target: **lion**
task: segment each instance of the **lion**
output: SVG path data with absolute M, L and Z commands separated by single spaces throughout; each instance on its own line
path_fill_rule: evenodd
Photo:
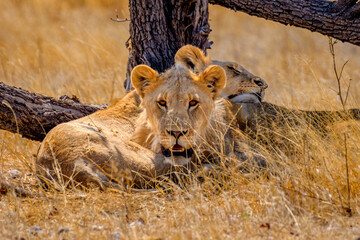
M 236 129 L 235 117 L 232 112 L 230 102 L 222 98 L 218 98 L 226 84 L 226 75 L 222 67 L 211 64 L 197 74 L 185 66 L 179 63 L 168 70 L 160 74 L 149 66 L 143 65 L 136 66 L 131 73 L 131 80 L 135 90 L 129 93 L 123 98 L 105 109 L 79 119 L 58 125 L 47 134 L 38 151 L 36 162 L 36 171 L 39 177 L 47 184 L 60 183 L 64 186 L 72 185 L 90 186 L 94 185 L 103 189 L 126 182 L 137 188 L 143 188 L 147 186 L 149 180 L 169 173 L 177 166 L 189 168 L 200 161 L 216 162 L 220 159 L 237 159 L 244 160 L 247 147 L 242 141 L 243 134 Z
M 279 138 L 285 139 L 288 137 L 286 131 L 290 132 L 292 128 L 305 124 L 313 128 L 321 134 L 325 133 L 329 125 L 339 120 L 360 120 L 360 109 L 351 109 L 347 111 L 306 111 L 290 109 L 263 101 L 265 90 L 269 85 L 259 77 L 252 74 L 239 64 L 231 62 L 213 61 L 206 57 L 201 49 L 190 45 L 187 45 L 178 50 L 175 56 L 175 62 L 181 63 L 185 65 L 194 72 L 198 72 L 205 68 L 210 64 L 215 64 L 221 66 L 225 70 L 227 79 L 227 85 L 223 90 L 220 96 L 230 101 L 233 105 L 232 109 L 237 118 L 238 126 L 245 134 L 253 139 L 259 140 L 265 143 L 273 142 L 278 145 L 279 135 L 283 136 Z M 281 129 L 281 134 L 278 133 Z
M 251 73 L 242 66 L 234 62 L 226 62 L 214 60 L 212 61 L 207 57 L 206 57 L 201 49 L 191 45 L 185 45 L 176 52 L 175 57 L 175 62 L 183 64 L 195 72 L 199 72 L 211 64 L 221 66 L 225 71 L 227 80 L 225 88 L 222 91 L 220 95 L 221 97 L 230 101 L 233 103 L 259 103 L 263 100 L 265 91 L 268 87 L 268 84 L 261 78 Z

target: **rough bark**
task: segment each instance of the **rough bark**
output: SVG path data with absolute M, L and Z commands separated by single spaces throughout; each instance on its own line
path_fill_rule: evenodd
M 0 83 L 0 129 L 6 130 L 11 132 L 18 133 L 29 139 L 40 141 L 45 137 L 46 133 L 58 124 L 82 117 L 90 114 L 98 110 L 107 107 L 104 105 L 93 105 L 80 103 L 75 97 L 71 98 L 65 95 L 59 99 L 57 99 L 39 94 L 32 93 L 28 91 L 7 85 L 1 82 Z
M 208 21 L 208 0 L 140 0 L 129 0 L 130 16 L 130 34 L 131 44 L 127 72 L 127 79 L 125 86 L 127 91 L 132 88 L 130 78 L 131 71 L 137 64 L 145 64 L 150 66 L 161 73 L 174 64 L 174 56 L 177 50 L 184 45 L 191 44 L 200 47 L 206 54 L 206 49 L 212 44 L 208 42 L 208 36 L 211 30 Z
M 356 4 L 357 0 L 339 0 L 337 1 L 332 4 L 331 11 L 334 12 L 341 13 L 348 9 L 350 5 L 351 6 L 352 6 Z
M 330 36 L 342 41 L 351 43 L 360 47 L 360 1 L 358 4 L 356 0 L 340 0 L 336 2 L 332 2 L 324 0 L 209 0 L 210 3 L 215 4 L 238 11 L 241 11 L 251 15 L 274 21 L 287 25 L 291 25 L 303 28 L 320 33 L 325 35 Z

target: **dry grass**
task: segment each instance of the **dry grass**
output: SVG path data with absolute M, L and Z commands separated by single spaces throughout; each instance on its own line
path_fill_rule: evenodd
M 44 194 L 41 198 L 20 199 L 11 194 L 0 197 L 0 238 L 24 239 L 100 239 L 231 239 L 258 238 L 281 239 L 285 238 L 318 239 L 354 239 L 359 236 L 360 178 L 360 126 L 358 121 L 331 126 L 327 137 L 321 137 L 311 129 L 291 129 L 295 148 L 294 154 L 286 156 L 280 152 L 269 152 L 267 157 L 276 165 L 276 174 L 269 176 L 229 172 L 219 188 L 213 178 L 203 184 L 194 183 L 189 185 L 189 191 L 175 190 L 172 194 L 156 193 L 87 192 L 72 190 L 62 193 L 53 191 L 43 192 L 37 185 L 32 175 L 34 159 L 39 143 L 29 141 L 10 133 L 0 131 L 0 177 Z M 128 23 L 116 23 L 109 20 L 114 14 L 114 9 L 118 9 L 120 18 L 127 17 L 126 1 L 105 0 L 99 1 L 84 0 L 80 1 L 30 0 L 21 1 L 3 0 L 0 4 L 0 77 L 5 83 L 56 97 L 66 94 L 76 94 L 83 102 L 106 103 L 123 94 L 122 82 L 125 75 L 128 54 L 125 45 L 128 35 Z M 211 6 L 211 25 L 213 29 L 211 37 L 215 44 L 209 54 L 216 59 L 237 61 L 254 73 L 264 78 L 270 85 L 266 97 L 267 101 L 293 108 L 310 109 L 342 109 L 336 93 L 337 87 L 326 37 L 304 30 L 292 28 Z M 345 60 L 350 59 L 344 73 L 345 84 L 352 77 L 348 107 L 360 107 L 360 90 L 360 48 L 347 44 L 340 44 L 336 45 L 339 68 Z M 345 163 L 344 132 L 347 137 L 347 151 L 349 168 L 352 218 L 343 208 L 349 205 Z M 9 170 L 18 170 L 19 174 L 14 173 Z

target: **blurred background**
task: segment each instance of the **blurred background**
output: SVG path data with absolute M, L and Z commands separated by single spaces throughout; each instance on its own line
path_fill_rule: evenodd
M 129 37 L 129 22 L 118 23 L 110 20 L 118 10 L 119 18 L 129 18 L 128 0 L 0 0 L 0 80 L 10 85 L 55 97 L 59 97 L 64 94 L 75 95 L 83 102 L 99 104 L 107 103 L 116 98 L 123 96 L 124 92 L 123 83 L 125 76 L 128 53 L 125 43 Z M 266 101 L 292 108 L 315 110 L 324 109 L 342 109 L 337 93 L 337 86 L 327 37 L 307 30 L 286 26 L 216 6 L 210 6 L 210 22 L 212 30 L 210 38 L 214 43 L 209 53 L 210 57 L 217 60 L 236 61 L 253 73 L 261 77 L 268 82 L 269 86 L 265 97 Z M 344 92 L 352 78 L 348 107 L 360 107 L 360 67 L 360 48 L 347 43 L 338 43 L 335 47 L 338 66 L 339 70 L 343 63 L 348 60 L 343 76 Z M 35 153 L 39 143 L 26 140 L 7 132 L 0 131 L 0 160 L 11 158 L 30 159 Z

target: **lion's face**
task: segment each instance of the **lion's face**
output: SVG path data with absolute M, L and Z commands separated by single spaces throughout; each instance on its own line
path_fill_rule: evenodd
M 182 65 L 178 64 L 164 73 L 159 74 L 148 66 L 142 65 L 135 67 L 131 77 L 133 85 L 142 99 L 142 105 L 146 112 L 146 120 L 152 132 L 154 139 L 152 146 L 154 151 L 163 153 L 168 160 L 177 165 L 184 165 L 189 161 L 193 152 L 193 148 L 196 146 L 208 127 L 208 122 L 214 108 L 214 101 L 219 95 L 225 85 L 225 74 L 223 69 L 218 66 L 210 66 L 202 72 L 197 75 Z
M 211 63 L 221 66 L 225 70 L 227 78 L 227 86 L 223 90 L 220 96 L 231 101 L 235 103 L 257 103 L 262 102 L 264 95 L 264 91 L 268 86 L 266 82 L 262 79 L 260 77 L 256 76 L 249 72 L 243 67 L 237 63 L 231 62 L 214 61 Z

